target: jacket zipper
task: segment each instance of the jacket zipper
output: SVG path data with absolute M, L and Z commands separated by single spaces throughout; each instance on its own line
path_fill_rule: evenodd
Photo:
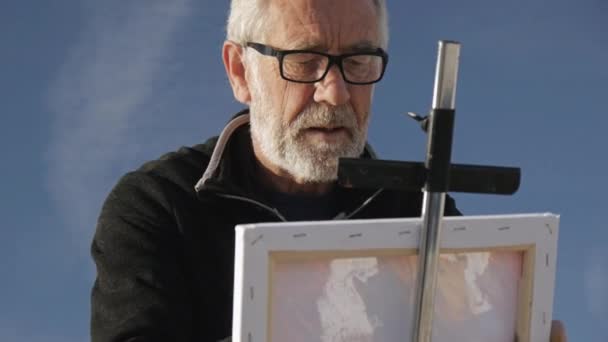
M 369 197 L 358 207 L 349 214 L 345 216 L 345 219 L 350 219 L 358 213 L 373 201 L 384 189 L 385 188 L 380 188 Z M 337 217 L 334 219 L 338 219 Z
M 236 195 L 225 194 L 223 193 L 218 193 L 217 195 L 224 198 L 236 200 L 252 204 L 270 213 L 284 223 L 289 221 L 276 209 L 263 203 L 250 198 Z M 367 206 L 384 190 L 383 188 L 379 189 L 362 203 L 360 206 L 347 215 L 345 213 L 341 212 L 333 218 L 333 220 L 350 219 Z
M 273 208 L 258 201 L 245 197 L 220 193 L 217 193 L 218 196 L 230 199 L 237 200 L 245 202 L 256 205 L 257 207 L 261 208 L 270 213 L 281 221 L 285 222 L 289 221 L 275 208 Z

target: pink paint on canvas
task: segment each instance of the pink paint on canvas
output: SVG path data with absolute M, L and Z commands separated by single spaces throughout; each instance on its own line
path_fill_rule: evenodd
M 269 328 L 270 337 L 272 342 L 384 342 L 407 341 L 411 335 L 414 312 L 417 260 L 416 255 L 388 255 L 352 257 L 312 257 L 308 254 L 291 254 L 288 258 L 272 257 L 270 310 L 271 322 Z M 436 298 L 433 342 L 476 341 L 512 342 L 515 338 L 518 286 L 522 271 L 522 252 L 480 252 L 479 253 L 443 254 L 440 259 L 439 282 Z

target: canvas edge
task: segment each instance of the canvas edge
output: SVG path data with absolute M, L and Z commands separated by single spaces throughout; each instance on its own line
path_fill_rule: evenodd
M 541 242 L 537 244 L 536 255 L 533 292 L 532 296 L 531 321 L 530 341 L 549 341 L 553 316 L 553 309 L 555 285 L 555 280 L 557 268 L 557 263 L 559 228 L 559 223 L 560 219 L 559 215 L 546 215 L 543 224 L 547 229 L 539 229 L 546 238 L 537 238 Z
M 259 289 L 268 289 L 268 259 L 267 254 L 268 248 L 265 243 L 264 234 L 259 234 L 255 229 L 257 225 L 251 224 L 237 225 L 235 229 L 235 259 L 234 274 L 232 342 L 239 342 L 267 341 L 267 337 L 268 293 Z

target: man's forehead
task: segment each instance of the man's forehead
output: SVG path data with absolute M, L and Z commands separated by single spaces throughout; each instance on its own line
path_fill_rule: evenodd
M 379 47 L 378 34 L 378 16 L 372 0 L 272 0 L 272 17 L 271 39 L 272 43 L 279 44 L 278 48 L 285 49 L 306 49 L 324 51 L 337 48 L 342 51 L 367 49 Z
M 287 50 L 309 50 L 313 51 L 326 52 L 332 48 L 325 42 L 320 41 L 312 39 L 304 39 L 300 40 L 293 40 L 289 42 L 280 48 Z M 378 48 L 379 46 L 377 42 L 373 42 L 367 38 L 344 45 L 340 46 L 340 51 L 343 52 L 355 51 L 370 50 Z

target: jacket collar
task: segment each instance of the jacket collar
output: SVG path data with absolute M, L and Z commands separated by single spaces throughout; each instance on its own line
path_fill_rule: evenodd
M 249 110 L 245 109 L 236 114 L 225 127 L 216 141 L 210 160 L 202 176 L 196 184 L 195 189 L 198 194 L 209 191 L 223 194 L 241 196 L 249 199 L 258 200 L 255 191 L 255 175 L 251 170 L 256 167 L 255 156 L 253 150 L 249 127 Z M 365 191 L 354 189 L 347 189 L 339 186 L 338 191 L 344 195 L 345 205 L 345 210 L 341 217 L 353 216 L 345 213 L 354 214 L 361 206 L 366 205 L 383 190 Z M 360 158 L 375 159 L 377 155 L 367 143 Z
M 224 153 L 226 149 L 237 130 L 249 125 L 249 110 L 245 110 L 240 112 L 226 125 L 218 138 L 212 153 L 211 158 L 204 173 L 195 186 L 196 192 L 200 191 L 208 180 L 216 176 L 220 168 Z M 245 148 L 251 144 L 245 144 Z

